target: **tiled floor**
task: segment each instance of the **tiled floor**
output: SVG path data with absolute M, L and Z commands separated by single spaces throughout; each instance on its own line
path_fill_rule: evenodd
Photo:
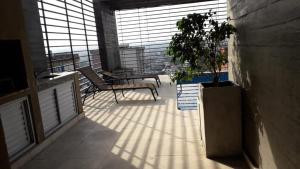
M 82 120 L 60 137 L 51 145 L 24 166 L 23 169 L 216 169 L 239 168 L 246 168 L 242 160 L 238 158 L 212 160 L 205 157 L 200 137 L 199 118 L 197 111 L 180 111 L 176 109 L 176 92 L 175 85 L 170 86 L 167 76 L 162 77 L 163 85 L 159 90 L 158 102 L 154 102 L 150 92 L 146 90 L 138 90 L 126 92 L 124 97 L 120 94 L 118 95 L 119 101 L 119 105 L 114 102 L 112 92 L 106 92 L 96 95 L 96 99 L 88 99 L 84 107 L 86 118 Z

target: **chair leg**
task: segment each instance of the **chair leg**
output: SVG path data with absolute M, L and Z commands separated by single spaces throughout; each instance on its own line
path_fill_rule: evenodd
M 156 99 L 154 93 L 152 89 L 150 89 L 153 97 L 156 102 Z
M 155 78 L 156 83 L 158 88 L 159 88 L 159 84 L 157 79 Z
M 93 100 L 95 95 L 96 93 L 96 91 L 93 87 Z
M 125 97 L 124 92 L 122 89 L 122 93 L 123 97 Z
M 159 95 L 156 88 L 154 88 L 157 95 L 158 97 Z
M 114 95 L 117 105 L 118 103 L 118 102 L 115 90 L 113 90 Z
M 85 94 L 82 104 L 83 106 L 86 99 L 87 95 Z
M 161 86 L 161 82 L 159 77 L 157 78 Z
M 89 89 L 91 88 L 91 84 L 85 91 L 85 95 L 83 101 L 83 106 L 84 104 L 84 103 L 86 99 L 88 92 L 89 94 Z

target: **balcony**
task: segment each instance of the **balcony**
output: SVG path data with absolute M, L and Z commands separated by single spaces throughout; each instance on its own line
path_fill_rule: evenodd
M 115 103 L 113 92 L 102 92 L 97 94 L 93 100 L 90 96 L 86 101 L 84 108 L 85 117 L 63 134 L 54 142 L 25 165 L 23 169 L 39 169 L 56 168 L 73 169 L 77 168 L 94 169 L 143 169 L 170 169 L 174 168 L 179 169 L 194 169 L 211 168 L 218 169 L 241 168 L 247 168 L 242 158 L 218 159 L 208 159 L 206 158 L 200 136 L 200 124 L 198 110 L 181 111 L 177 110 L 176 99 L 176 84 L 170 85 L 169 76 L 161 76 L 162 83 L 162 87 L 158 89 L 159 94 L 158 101 L 154 101 L 150 92 L 146 90 L 138 90 L 125 92 L 125 98 L 118 92 L 119 104 Z M 153 82 L 155 81 L 145 80 L 141 82 Z
M 224 169 L 229 168 L 274 169 L 299 168 L 300 164 L 299 146 L 300 138 L 299 112 L 300 108 L 299 51 L 300 3 L 295 0 L 277 1 L 263 0 L 254 2 L 234 0 L 115 0 L 28 0 L 24 1 L 12 0 L 2 0 L 0 4 L 0 40 L 1 46 L 0 111 L 0 169 L 7 169 L 124 169 L 128 168 L 137 169 Z M 172 35 L 176 33 L 175 25 L 177 20 L 190 13 L 201 13 L 213 8 L 219 12 L 217 19 L 222 21 L 229 17 L 238 31 L 228 42 L 228 78 L 242 87 L 242 127 L 238 128 L 242 130 L 242 156 L 227 158 L 206 158 L 200 131 L 200 120 L 198 110 L 178 109 L 178 101 L 175 84 L 171 84 L 167 75 L 161 75 L 163 85 L 158 89 L 159 97 L 155 103 L 149 91 L 139 90 L 127 91 L 124 97 L 118 92 L 119 104 L 115 103 L 113 92 L 102 92 L 97 94 L 94 99 L 90 95 L 82 109 L 81 98 L 90 83 L 86 78 L 77 74 L 78 68 L 90 66 L 96 71 L 107 70 L 116 73 L 157 73 L 166 74 L 166 70 L 174 71 L 165 52 Z M 54 120 L 46 124 L 44 117 Z M 142 84 L 147 82 L 156 83 L 149 80 L 141 80 Z

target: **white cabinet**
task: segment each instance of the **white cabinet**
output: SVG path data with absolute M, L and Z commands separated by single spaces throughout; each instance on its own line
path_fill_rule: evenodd
M 39 92 L 38 94 L 40 107 L 41 111 L 44 130 L 44 131 L 46 135 L 50 133 L 55 129 L 62 124 L 63 124 L 71 119 L 77 115 L 77 111 L 74 90 L 74 85 L 73 81 L 66 81 L 68 82 L 63 83 Z
M 2 123 L 7 147 L 9 156 L 11 159 L 13 158 L 28 147 L 34 143 L 34 138 L 32 130 L 32 123 L 31 119 L 29 106 L 27 98 L 23 98 L 8 103 L 0 106 L 0 118 Z

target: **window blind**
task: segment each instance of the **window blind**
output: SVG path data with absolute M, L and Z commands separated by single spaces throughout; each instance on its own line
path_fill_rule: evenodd
M 167 57 L 166 50 L 173 35 L 178 32 L 176 26 L 176 22 L 180 19 L 192 13 L 205 13 L 211 10 L 218 13 L 214 17 L 220 22 L 227 20 L 227 5 L 226 0 L 215 0 L 211 1 L 194 3 L 154 7 L 148 8 L 142 8 L 127 10 L 121 10 L 115 11 L 117 24 L 119 47 L 120 51 L 121 63 L 123 69 L 137 73 L 157 73 L 164 74 L 170 66 L 170 57 Z

